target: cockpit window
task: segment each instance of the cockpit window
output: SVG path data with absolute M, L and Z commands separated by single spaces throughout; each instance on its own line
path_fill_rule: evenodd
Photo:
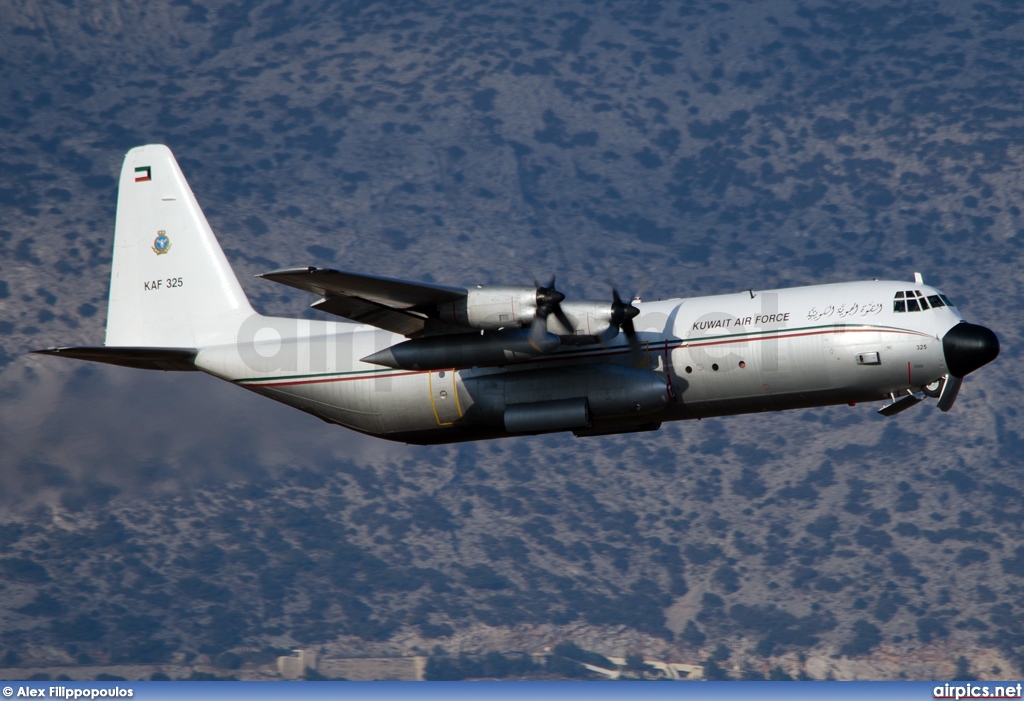
M 893 309 L 895 313 L 926 311 L 946 306 L 954 306 L 945 295 L 933 295 L 925 296 L 920 290 L 906 290 L 896 292 L 894 296 Z

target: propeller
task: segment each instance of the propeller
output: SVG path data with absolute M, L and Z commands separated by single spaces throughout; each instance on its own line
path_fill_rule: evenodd
M 546 286 L 541 286 L 535 282 L 536 289 L 537 316 L 546 319 L 552 312 L 565 329 L 571 331 L 574 326 L 562 309 L 560 303 L 565 299 L 565 295 L 555 288 L 555 276 L 552 276 L 550 283 Z
M 944 382 L 938 399 L 937 406 L 942 412 L 948 412 L 952 407 L 956 399 L 961 386 L 963 382 L 963 379 L 950 374 L 946 378 Z
M 555 275 L 551 279 L 547 286 L 542 286 L 535 281 L 537 310 L 529 332 L 529 343 L 539 352 L 547 352 L 550 348 L 550 343 L 545 341 L 548 333 L 546 318 L 553 313 L 563 327 L 571 332 L 574 326 L 562 309 L 560 305 L 566 296 L 555 288 Z
M 614 287 L 612 290 L 613 298 L 610 321 L 625 334 L 634 358 L 635 363 L 640 353 L 640 342 L 636 335 L 633 319 L 641 312 L 631 304 L 624 303 L 617 291 Z

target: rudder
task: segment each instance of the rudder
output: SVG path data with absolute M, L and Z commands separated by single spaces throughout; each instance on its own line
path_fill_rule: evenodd
M 233 341 L 241 323 L 254 313 L 249 303 L 170 149 L 162 145 L 144 145 L 130 150 L 126 157 L 120 174 L 105 346 L 196 348 Z

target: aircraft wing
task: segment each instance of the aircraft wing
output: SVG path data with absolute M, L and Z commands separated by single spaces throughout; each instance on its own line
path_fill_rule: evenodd
M 313 304 L 314 308 L 358 322 L 368 324 L 410 337 L 422 335 L 429 319 L 428 311 L 440 304 L 455 301 L 466 296 L 468 290 L 461 288 L 311 267 L 278 269 L 258 276 L 321 296 L 321 300 Z

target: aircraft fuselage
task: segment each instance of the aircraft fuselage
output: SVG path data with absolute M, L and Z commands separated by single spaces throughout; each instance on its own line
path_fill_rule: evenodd
M 964 319 L 954 307 L 944 304 L 919 311 L 894 311 L 895 295 L 919 292 L 924 300 L 942 294 L 928 285 L 895 281 L 868 281 L 641 303 L 635 324 L 642 349 L 637 357 L 620 336 L 602 346 L 562 349 L 531 362 L 433 371 L 394 370 L 357 360 L 405 340 L 401 335 L 352 323 L 252 316 L 239 331 L 237 343 L 201 349 L 194 363 L 199 369 L 351 429 L 386 438 L 417 443 L 435 443 L 570 429 L 582 434 L 655 428 L 660 422 L 795 408 L 876 401 L 935 383 L 948 373 L 942 337 Z M 516 432 L 506 430 L 506 410 L 519 404 L 539 409 L 535 422 Z M 585 398 L 586 408 L 571 402 Z

